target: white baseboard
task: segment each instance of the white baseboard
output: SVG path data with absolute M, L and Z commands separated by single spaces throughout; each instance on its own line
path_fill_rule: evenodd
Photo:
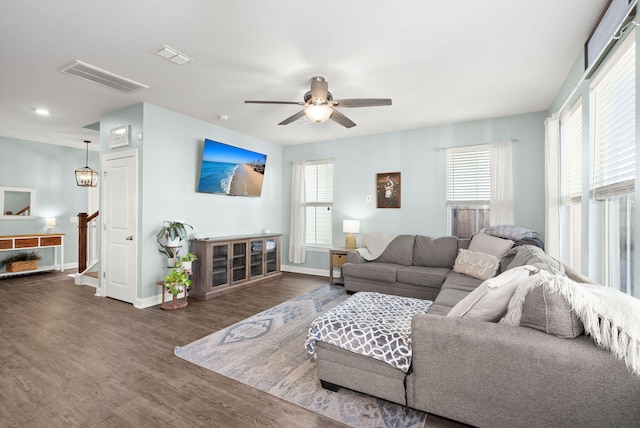
M 324 269 L 308 268 L 289 265 L 282 265 L 281 270 L 285 272 L 289 272 L 296 273 L 312 275 L 318 276 L 329 277 L 329 271 Z

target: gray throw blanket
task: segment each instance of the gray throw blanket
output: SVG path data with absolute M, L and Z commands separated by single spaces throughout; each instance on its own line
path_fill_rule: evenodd
M 426 300 L 388 295 L 372 292 L 359 292 L 313 321 L 310 327 L 305 347 L 310 354 L 315 354 L 316 341 L 322 341 L 359 354 L 385 362 L 407 373 L 411 365 L 412 357 L 411 334 L 411 320 L 414 315 L 426 313 L 433 302 Z
M 624 361 L 630 372 L 636 375 L 640 375 L 640 300 L 634 298 L 614 289 L 598 285 L 578 283 L 565 276 L 559 275 L 554 275 L 541 270 L 537 275 L 532 276 L 518 287 L 509 304 L 507 315 L 500 322 L 510 325 L 519 325 L 525 298 L 528 292 L 537 287 L 543 287 L 550 291 L 563 296 L 579 319 L 583 322 L 586 333 L 590 335 L 598 346 L 611 352 L 616 356 Z

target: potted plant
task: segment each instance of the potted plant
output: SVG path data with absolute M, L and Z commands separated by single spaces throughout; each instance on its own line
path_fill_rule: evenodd
M 164 288 L 172 295 L 173 303 L 173 308 L 178 308 L 177 299 L 177 295 L 185 290 L 191 285 L 191 281 L 188 276 L 188 273 L 180 267 L 175 267 L 177 268 L 173 268 L 169 274 L 165 276 L 164 281 Z M 186 293 L 185 295 L 185 303 L 186 301 Z
M 157 243 L 159 247 L 159 252 L 167 257 L 168 265 L 169 267 L 173 267 L 179 249 L 181 240 L 188 238 L 186 227 L 193 229 L 192 226 L 180 221 L 164 221 L 164 224 L 156 235 Z
M 186 227 L 190 227 L 193 231 L 193 226 L 187 224 L 180 221 L 163 221 L 166 225 L 162 227 L 159 231 L 157 235 L 157 239 L 160 243 L 164 238 L 166 246 L 173 247 L 179 247 L 181 241 L 188 238 Z
M 190 252 L 185 255 L 180 257 L 180 262 L 179 266 L 187 272 L 192 272 L 192 265 L 193 261 L 197 260 L 197 256 Z
M 7 257 L 0 262 L 0 269 L 5 268 L 7 272 L 19 272 L 37 269 L 37 263 L 42 257 L 33 251 L 29 252 L 22 251 Z

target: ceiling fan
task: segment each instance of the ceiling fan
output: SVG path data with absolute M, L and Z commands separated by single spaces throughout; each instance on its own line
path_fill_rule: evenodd
M 350 108 L 380 106 L 392 105 L 392 99 L 374 98 L 344 99 L 338 100 L 334 100 L 332 94 L 328 90 L 328 84 L 324 78 L 320 76 L 316 76 L 311 79 L 311 90 L 306 92 L 304 96 L 304 102 L 274 101 L 256 101 L 246 100 L 245 103 L 266 104 L 290 104 L 304 106 L 304 109 L 279 123 L 279 125 L 286 125 L 297 120 L 305 115 L 313 122 L 320 123 L 330 119 L 349 129 L 356 125 L 353 121 L 337 110 L 335 108 Z

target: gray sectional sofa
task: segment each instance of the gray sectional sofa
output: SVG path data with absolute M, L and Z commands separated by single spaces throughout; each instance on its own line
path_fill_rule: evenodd
M 342 268 L 347 292 L 369 291 L 434 300 L 428 314 L 413 316 L 411 330 L 413 351 L 412 371 L 406 374 L 386 363 L 348 351 L 324 342 L 318 342 L 316 350 L 318 374 L 324 386 L 331 389 L 345 387 L 417 409 L 479 427 L 638 426 L 640 422 L 640 377 L 630 374 L 624 363 L 609 352 L 597 347 L 589 336 L 581 335 L 573 339 L 563 339 L 532 328 L 446 317 L 448 311 L 484 281 L 452 270 L 458 251 L 469 247 L 469 241 L 450 237 L 434 239 L 422 236 L 403 235 L 396 237 L 377 260 L 367 261 L 356 252 L 351 252 Z M 526 263 L 559 275 L 565 268 L 537 247 L 521 246 L 510 249 L 500 262 L 500 273 Z M 568 271 L 575 281 L 586 281 L 585 277 Z

